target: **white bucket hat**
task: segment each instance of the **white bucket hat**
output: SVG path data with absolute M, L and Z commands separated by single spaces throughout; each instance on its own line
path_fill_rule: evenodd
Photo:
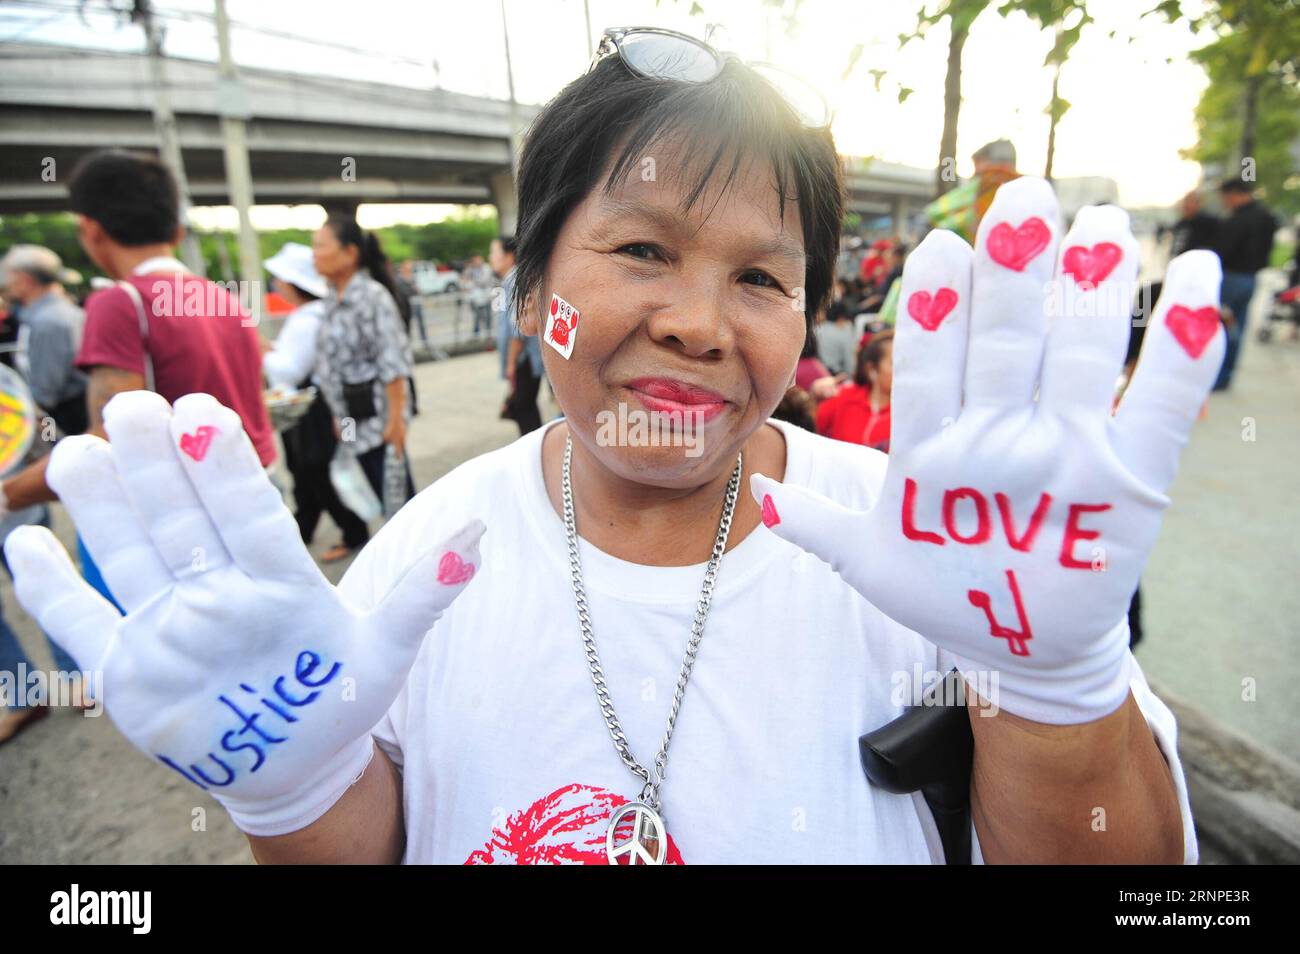
M 315 269 L 311 250 L 307 245 L 291 242 L 285 244 L 274 256 L 264 262 L 264 266 L 271 275 L 287 283 L 291 284 L 320 298 L 328 297 L 328 289 L 326 281 Z

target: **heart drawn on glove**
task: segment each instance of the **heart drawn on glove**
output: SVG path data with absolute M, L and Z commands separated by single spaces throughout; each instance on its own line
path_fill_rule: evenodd
M 456 553 L 448 550 L 441 558 L 439 562 L 437 577 L 438 582 L 448 586 L 455 585 L 469 581 L 475 573 L 475 568 L 474 564 L 466 562 Z
M 1043 220 L 1035 216 L 1025 220 L 1020 226 L 1014 228 L 1006 222 L 999 223 L 990 230 L 986 240 L 986 251 L 995 262 L 1015 271 L 1022 271 L 1029 262 L 1045 249 L 1051 238 L 1051 230 Z
M 761 508 L 762 516 L 762 521 L 765 526 L 769 528 L 781 522 L 773 502 L 771 495 L 764 495 Z
M 1107 278 L 1122 259 L 1123 255 L 1122 249 L 1114 243 L 1104 242 L 1093 245 L 1091 249 L 1084 246 L 1071 246 L 1064 251 L 1061 270 L 1075 279 L 1076 284 L 1086 288 L 1094 288 Z
M 1181 305 L 1173 305 L 1167 313 L 1165 322 L 1170 331 L 1183 349 L 1193 360 L 1199 359 L 1218 329 L 1220 318 L 1218 309 L 1212 306 L 1207 306 L 1194 310 Z
M 180 449 L 186 454 L 196 461 L 202 461 L 206 455 L 214 437 L 219 431 L 215 426 L 205 425 L 197 428 L 193 434 L 182 434 L 179 443 Z
M 908 299 L 907 308 L 908 314 L 927 331 L 934 331 L 957 304 L 958 296 L 955 290 L 945 287 L 937 290 L 933 296 L 927 291 L 915 291 Z

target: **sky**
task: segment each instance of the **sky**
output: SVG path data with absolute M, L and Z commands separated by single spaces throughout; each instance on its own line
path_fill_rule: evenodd
M 716 23 L 715 45 L 796 73 L 820 89 L 835 111 L 834 133 L 840 151 L 933 169 L 941 133 L 948 32 L 945 24 L 899 51 L 898 36 L 916 25 L 917 0 L 789 0 L 778 10 L 755 0 L 697 0 L 704 13 L 691 16 L 692 0 L 588 0 L 590 42 L 583 0 L 365 0 L 227 0 L 236 64 L 332 75 L 503 98 L 509 95 L 501 12 L 504 5 L 517 99 L 542 104 L 588 67 L 590 49 L 606 26 L 655 25 L 701 36 Z M 1059 177 L 1098 175 L 1116 180 L 1122 203 L 1133 207 L 1169 206 L 1198 183 L 1199 166 L 1178 156 L 1196 140 L 1193 111 L 1207 80 L 1187 54 L 1207 41 L 1184 27 L 1141 15 L 1155 0 L 1092 0 L 1087 7 L 1094 18 L 1061 71 L 1060 95 L 1072 105 L 1058 126 L 1054 172 Z M 1020 171 L 1041 174 L 1045 160 L 1052 73 L 1042 62 L 1054 39 L 1023 16 L 987 12 L 977 20 L 963 51 L 963 99 L 958 134 L 958 174 L 970 174 L 970 152 L 989 140 L 1006 137 L 1017 145 Z M 106 0 L 86 0 L 84 23 L 73 0 L 13 0 L 0 4 L 0 38 L 128 50 L 143 49 L 142 30 L 112 17 Z M 217 56 L 210 0 L 154 0 L 167 30 L 164 47 L 170 55 L 213 60 Z M 450 206 L 363 206 L 359 216 L 366 227 L 442 217 Z M 318 207 L 254 209 L 256 227 L 315 226 L 323 214 Z M 234 210 L 194 210 L 198 227 L 231 227 Z M 856 42 L 865 50 L 849 78 L 842 77 Z M 915 90 L 901 105 L 897 100 L 900 86 Z M 878 91 L 871 70 L 884 70 Z

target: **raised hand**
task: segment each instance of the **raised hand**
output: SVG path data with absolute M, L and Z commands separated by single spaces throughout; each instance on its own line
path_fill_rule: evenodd
M 1133 380 L 1115 417 L 1110 411 L 1126 351 L 1138 263 L 1126 213 L 1113 206 L 1083 208 L 1058 253 L 1059 209 L 1050 187 L 1041 179 L 1023 178 L 1002 186 L 980 228 L 975 250 L 950 232 L 932 232 L 906 261 L 894 348 L 891 451 L 882 495 L 870 512 L 854 512 L 809 491 L 755 475 L 750 486 L 772 530 L 829 562 L 849 584 L 886 614 L 958 656 L 960 668 L 998 671 L 1000 705 L 1019 716 L 1051 724 L 1090 721 L 1118 709 L 1129 692 L 1127 608 L 1156 536 L 1179 454 L 1221 363 L 1225 343 L 1218 316 L 1220 265 L 1212 252 L 1191 251 L 1171 262 Z
M 369 733 L 403 685 L 424 635 L 474 575 L 483 524 L 474 520 L 416 562 L 372 613 L 349 606 L 318 570 L 301 541 L 296 523 L 262 469 L 236 414 L 205 393 L 184 396 L 172 408 L 155 393 L 139 391 L 114 396 L 103 416 L 111 443 L 89 436 L 67 438 L 54 449 L 47 478 L 69 510 L 125 617 L 82 581 L 56 539 L 45 528 L 20 527 L 4 545 L 20 602 L 83 669 L 103 671 L 103 703 L 112 720 L 135 746 L 217 797 L 244 831 L 272 836 L 301 828 L 323 813 L 363 771 L 373 752 Z

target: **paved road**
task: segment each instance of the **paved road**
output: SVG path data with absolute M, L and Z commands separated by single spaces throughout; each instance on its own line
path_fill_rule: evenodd
M 1144 581 L 1148 636 L 1138 655 L 1152 678 L 1261 742 L 1294 759 L 1300 756 L 1295 726 L 1300 723 L 1300 655 L 1295 648 L 1300 606 L 1295 567 L 1300 566 L 1300 508 L 1290 496 L 1300 455 L 1300 345 L 1289 342 L 1247 347 L 1235 391 L 1212 398 L 1207 418 L 1196 426 L 1161 539 Z M 152 766 L 117 735 L 107 718 L 87 719 L 68 711 L 59 711 L 0 749 L 0 862 L 249 862 L 247 845 L 219 807 L 173 773 Z M 411 447 L 418 485 L 423 487 L 465 459 L 512 440 L 515 427 L 496 418 L 501 394 L 494 353 L 486 353 L 418 367 L 422 413 L 412 429 Z M 0 583 L 0 601 L 37 664 L 49 668 L 49 655 L 33 625 L 17 606 L 7 579 Z M 1255 702 L 1242 702 L 1242 679 L 1255 679 Z M 70 540 L 70 522 L 59 512 L 55 528 L 65 541 Z M 317 552 L 335 541 L 324 525 L 313 548 Z M 1253 419 L 1255 440 L 1242 440 L 1243 419 Z M 337 579 L 345 567 L 334 565 L 328 575 Z
M 1297 583 L 1300 566 L 1300 343 L 1275 340 L 1265 346 L 1251 340 L 1244 349 L 1232 390 L 1211 396 L 1208 417 L 1197 424 L 1170 495 L 1173 501 L 1143 582 L 1144 611 L 1148 631 L 1136 654 L 1145 670 L 1166 689 L 1277 753 L 1300 763 L 1300 587 Z

